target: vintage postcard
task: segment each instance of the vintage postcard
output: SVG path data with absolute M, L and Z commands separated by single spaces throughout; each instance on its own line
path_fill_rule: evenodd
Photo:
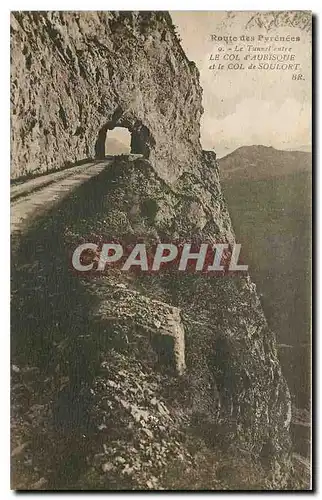
M 13 490 L 171 490 L 220 490 L 311 490 L 311 181 L 312 13 L 305 11 L 15 11 L 11 12 L 11 485 Z

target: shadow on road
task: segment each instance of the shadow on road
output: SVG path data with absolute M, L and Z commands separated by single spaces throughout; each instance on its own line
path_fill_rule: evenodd
M 99 352 L 95 328 L 101 328 L 90 320 L 90 314 L 98 300 L 72 271 L 70 263 L 71 249 L 66 242 L 66 229 L 71 226 L 75 228 L 79 221 L 93 219 L 104 210 L 104 203 L 110 184 L 111 172 L 107 169 L 80 187 L 43 217 L 36 221 L 26 234 L 18 241 L 16 236 L 12 239 L 11 284 L 12 297 L 11 306 L 11 355 L 12 363 L 20 373 L 14 374 L 12 388 L 13 419 L 24 422 L 30 419 L 30 404 L 47 402 L 50 407 L 51 423 L 54 434 L 49 444 L 44 428 L 45 437 L 36 436 L 32 455 L 35 464 L 45 452 L 49 464 L 40 467 L 53 471 L 49 486 L 56 489 L 73 481 L 85 464 L 81 463 L 82 449 L 91 443 L 82 437 L 88 433 L 88 407 L 90 403 L 89 385 L 95 372 Z M 25 367 L 33 367 L 38 378 L 33 394 L 27 392 L 23 402 L 16 401 L 17 387 L 26 384 L 21 374 Z M 20 379 L 17 384 L 15 376 Z

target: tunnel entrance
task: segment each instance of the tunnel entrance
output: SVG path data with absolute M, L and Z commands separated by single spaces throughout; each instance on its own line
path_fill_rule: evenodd
M 95 146 L 95 159 L 103 159 L 108 155 L 133 154 L 140 154 L 145 158 L 149 158 L 150 150 L 155 144 L 155 142 L 146 126 L 144 126 L 141 122 L 137 121 L 133 125 L 127 121 L 123 124 L 121 126 L 115 125 L 115 121 L 113 120 L 102 127 L 99 131 Z
M 116 127 L 112 130 L 107 130 L 105 141 L 105 155 L 110 155 L 131 154 L 131 134 L 127 128 L 121 127 Z
M 104 159 L 108 155 L 112 155 L 131 154 L 131 141 L 132 139 L 130 131 L 124 127 L 116 127 L 110 128 L 107 124 L 100 129 L 97 140 L 95 146 L 95 157 L 98 159 Z

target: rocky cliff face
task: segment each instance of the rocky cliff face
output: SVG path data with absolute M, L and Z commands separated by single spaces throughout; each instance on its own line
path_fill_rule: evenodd
M 13 13 L 12 18 L 12 44 L 11 53 L 13 62 L 11 79 L 12 93 L 12 173 L 14 177 L 58 168 L 82 159 L 102 155 L 102 147 L 107 129 L 118 125 L 127 127 L 132 133 L 132 151 L 145 154 L 161 175 L 168 178 L 175 178 L 183 171 L 191 167 L 189 157 L 193 162 L 200 155 L 199 122 L 202 111 L 201 94 L 196 66 L 186 58 L 173 32 L 170 16 L 163 13 L 135 12 L 37 13 Z
M 120 124 L 132 131 L 132 149 L 145 157 L 131 161 L 119 158 L 106 171 L 61 206 L 59 212 L 32 229 L 15 256 L 13 280 L 17 285 L 13 330 L 19 333 L 12 348 L 18 365 L 33 364 L 53 382 L 42 394 L 43 421 L 34 417 L 35 433 L 41 431 L 53 448 L 51 455 L 62 462 L 46 466 L 63 477 L 71 455 L 84 458 L 84 464 L 59 487 L 104 488 L 268 488 L 286 488 L 289 471 L 290 395 L 280 369 L 273 333 L 269 330 L 254 286 L 248 275 L 211 277 L 195 273 L 165 272 L 158 275 L 111 272 L 101 278 L 80 279 L 69 271 L 66 255 L 82 239 L 142 241 L 152 244 L 161 241 L 234 242 L 234 234 L 220 185 L 215 154 L 200 151 L 199 120 L 201 113 L 201 91 L 195 66 L 187 60 L 175 36 L 168 13 L 37 13 L 12 15 L 13 176 L 54 167 L 102 153 L 100 140 L 108 129 Z M 170 338 L 178 374 L 154 357 L 160 337 Z M 77 429 L 71 429 L 76 406 L 87 409 Z M 38 447 L 38 470 L 43 471 L 46 459 Z M 167 350 L 161 346 L 162 357 L 167 359 Z M 50 314 L 44 314 L 50 300 Z

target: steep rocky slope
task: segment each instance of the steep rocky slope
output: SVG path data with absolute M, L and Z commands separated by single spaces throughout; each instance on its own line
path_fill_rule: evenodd
M 274 335 L 268 327 L 250 276 L 214 276 L 168 269 L 160 274 L 121 272 L 116 268 L 102 276 L 90 275 L 83 279 L 70 270 L 70 255 L 79 241 L 111 241 L 156 243 L 160 241 L 234 242 L 234 234 L 221 190 L 215 154 L 201 151 L 199 140 L 201 94 L 196 67 L 184 56 L 167 13 L 19 13 L 12 15 L 13 176 L 55 167 L 95 154 L 102 155 L 101 142 L 107 128 L 122 124 L 132 132 L 132 151 L 145 156 L 133 161 L 121 158 L 32 226 L 14 251 L 12 317 L 14 486 L 19 488 L 148 489 L 169 489 L 286 488 L 290 483 L 290 397 L 278 360 Z

